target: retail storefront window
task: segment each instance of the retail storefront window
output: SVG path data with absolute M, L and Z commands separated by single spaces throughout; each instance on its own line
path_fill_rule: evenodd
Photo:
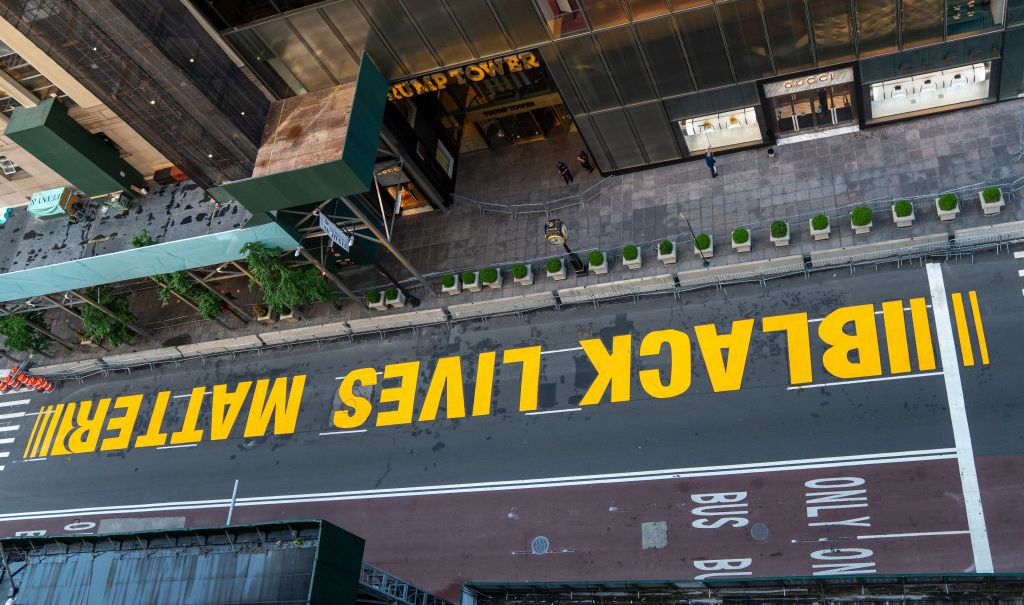
M 916 75 L 909 77 L 870 84 L 870 110 L 872 120 L 887 119 L 897 116 L 905 117 L 909 114 L 929 113 L 953 106 L 985 100 L 990 96 L 992 62 L 982 62 L 955 68 Z
M 725 112 L 689 118 L 678 122 L 689 155 L 701 154 L 708 149 L 717 150 L 738 147 L 760 142 L 762 138 L 761 129 L 754 106 Z

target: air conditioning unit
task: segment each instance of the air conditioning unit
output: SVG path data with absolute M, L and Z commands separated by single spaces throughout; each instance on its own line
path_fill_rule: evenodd
M 16 173 L 19 167 L 12 161 L 8 159 L 4 158 L 0 160 L 0 169 L 4 175 L 12 175 Z

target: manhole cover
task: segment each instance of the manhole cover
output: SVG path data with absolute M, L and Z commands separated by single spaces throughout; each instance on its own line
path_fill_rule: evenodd
M 755 523 L 751 528 L 750 533 L 752 538 L 757 541 L 763 541 L 767 539 L 769 535 L 769 529 L 767 525 L 763 523 Z
M 542 555 L 548 553 L 550 546 L 550 540 L 544 536 L 536 536 L 531 543 L 531 552 L 535 555 Z

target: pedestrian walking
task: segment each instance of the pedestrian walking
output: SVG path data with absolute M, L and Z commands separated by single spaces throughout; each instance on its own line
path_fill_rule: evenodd
M 556 164 L 556 167 L 559 173 L 563 178 L 567 185 L 573 182 L 573 176 L 567 164 L 563 161 L 559 160 Z
M 718 176 L 717 162 L 714 156 L 709 149 L 704 156 L 705 162 L 709 169 L 713 178 Z
M 582 168 L 588 171 L 588 173 L 592 173 L 594 169 L 591 163 L 588 155 L 585 150 L 581 150 L 577 157 L 577 159 L 580 164 Z

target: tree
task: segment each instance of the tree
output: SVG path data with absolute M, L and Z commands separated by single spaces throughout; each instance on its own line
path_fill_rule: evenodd
M 182 270 L 171 273 L 151 276 L 161 287 L 158 293 L 161 304 L 165 306 L 169 303 L 171 291 L 195 304 L 205 319 L 212 319 L 220 313 L 221 303 L 220 297 L 199 287 L 186 271 Z M 137 248 L 149 246 L 158 243 L 144 228 L 141 232 L 132 237 L 131 245 Z
M 117 320 L 91 305 L 86 305 L 81 308 L 81 313 L 84 332 L 88 339 L 97 344 L 107 343 L 113 348 L 132 340 L 132 334 L 127 324 L 135 321 L 134 315 L 130 313 L 127 301 L 122 297 L 115 297 L 109 288 L 103 286 L 95 288 L 94 301 L 110 310 L 117 316 Z
M 248 242 L 241 248 L 254 279 L 250 279 L 249 284 L 250 289 L 257 284 L 262 289 L 264 301 L 270 309 L 279 313 L 285 313 L 304 304 L 329 300 L 331 295 L 326 279 L 313 267 L 293 268 L 286 266 L 280 257 L 284 251 L 275 247 L 269 248 L 259 242 Z
M 4 335 L 6 348 L 16 351 L 26 351 L 36 354 L 46 353 L 51 343 L 48 337 L 33 328 L 31 324 L 41 324 L 45 321 L 43 312 L 36 311 L 28 313 L 0 317 L 0 335 Z

